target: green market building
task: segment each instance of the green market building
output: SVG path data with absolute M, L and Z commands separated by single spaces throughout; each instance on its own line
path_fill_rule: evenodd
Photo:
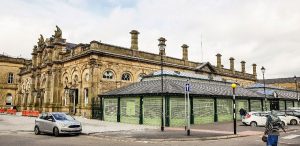
M 93 100 L 92 114 L 94 118 L 106 121 L 128 123 L 134 124 L 161 125 L 162 118 L 163 104 L 164 102 L 165 112 L 165 122 L 166 126 L 181 126 L 185 125 L 185 85 L 188 79 L 191 86 L 189 94 L 190 96 L 190 120 L 191 124 L 201 124 L 219 122 L 231 121 L 233 116 L 232 91 L 231 84 L 233 83 L 209 79 L 197 78 L 190 76 L 184 76 L 165 73 L 163 75 L 163 93 L 161 87 L 161 74 L 154 74 L 145 78 L 140 82 L 132 84 L 126 87 L 121 88 L 104 93 Z M 236 102 L 237 118 L 241 119 L 238 112 L 242 107 L 248 111 L 264 111 L 264 101 L 265 97 L 262 84 L 255 84 L 247 88 L 237 86 L 236 91 Z M 269 87 L 266 87 L 266 95 L 268 100 L 267 105 L 267 110 L 274 109 L 279 110 L 286 109 L 297 106 L 297 93 L 293 91 Z

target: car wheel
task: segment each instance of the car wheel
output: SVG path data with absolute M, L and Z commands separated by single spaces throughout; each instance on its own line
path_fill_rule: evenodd
M 37 126 L 35 126 L 34 131 L 35 135 L 39 135 L 40 133 L 39 127 Z
M 297 121 L 298 120 L 292 119 L 290 122 L 291 125 L 297 125 L 298 124 Z
M 283 122 L 281 122 L 281 124 L 284 128 L 286 124 Z
M 54 127 L 53 131 L 53 135 L 56 137 L 60 136 L 59 135 L 59 129 L 56 127 Z
M 257 122 L 252 121 L 250 124 L 251 127 L 257 127 Z

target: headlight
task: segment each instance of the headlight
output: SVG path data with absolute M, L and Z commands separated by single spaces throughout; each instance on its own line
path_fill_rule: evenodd
M 60 126 L 63 127 L 67 127 L 68 125 L 63 123 L 59 123 Z

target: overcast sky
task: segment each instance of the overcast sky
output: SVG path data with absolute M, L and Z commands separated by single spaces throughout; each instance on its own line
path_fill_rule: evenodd
M 235 57 L 235 69 L 240 71 L 240 63 L 242 60 L 246 61 L 246 71 L 252 73 L 252 64 L 256 62 L 259 76 L 261 76 L 260 66 L 266 67 L 266 78 L 300 76 L 300 71 L 299 67 L 300 63 L 300 1 L 294 0 L 193 0 L 98 0 L 26 0 L 22 1 L 12 0 L 3 0 L 0 4 L 0 52 L 6 54 L 13 56 L 21 56 L 27 58 L 31 58 L 31 52 L 33 47 L 36 43 L 40 34 L 49 37 L 54 34 L 56 24 L 63 30 L 63 36 L 68 42 L 77 43 L 88 43 L 93 40 L 99 41 L 125 47 L 130 47 L 130 36 L 129 32 L 133 29 L 140 31 L 139 40 L 139 50 L 155 53 L 158 53 L 157 40 L 161 36 L 167 39 L 166 55 L 182 59 L 182 52 L 181 45 L 185 43 L 190 46 L 189 51 L 189 60 L 200 62 L 204 62 L 208 61 L 216 65 L 216 53 L 222 54 L 222 63 L 225 68 L 229 68 L 229 57 Z

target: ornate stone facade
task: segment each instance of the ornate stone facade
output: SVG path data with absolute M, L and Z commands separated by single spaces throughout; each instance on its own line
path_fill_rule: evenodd
M 20 82 L 18 86 L 19 93 L 19 102 L 15 103 L 22 109 L 28 109 L 44 111 L 59 111 L 75 113 L 82 116 L 91 117 L 91 111 L 92 99 L 105 92 L 128 85 L 129 84 L 140 81 L 143 76 L 150 74 L 160 69 L 161 61 L 161 56 L 158 54 L 149 53 L 138 50 L 138 31 L 134 30 L 130 32 L 131 36 L 131 47 L 128 48 L 116 46 L 96 41 L 92 41 L 88 44 L 75 44 L 69 43 L 63 38 L 61 29 L 58 26 L 55 33 L 52 37 L 46 39 L 41 35 L 36 46 L 34 46 L 32 53 L 32 60 L 31 64 L 25 67 L 21 68 L 20 75 Z M 218 68 L 208 63 L 203 63 L 193 62 L 188 60 L 188 46 L 183 44 L 183 58 L 181 59 L 165 56 L 163 57 L 165 70 L 173 70 L 179 72 L 187 72 L 201 74 L 212 78 L 219 77 L 226 81 L 230 80 L 244 85 L 252 83 L 256 81 L 256 71 L 252 74 L 247 73 L 234 70 L 234 65 L 231 66 L 231 69 L 226 69 L 222 67 L 220 58 L 218 58 Z M 71 89 L 69 93 L 64 89 Z

